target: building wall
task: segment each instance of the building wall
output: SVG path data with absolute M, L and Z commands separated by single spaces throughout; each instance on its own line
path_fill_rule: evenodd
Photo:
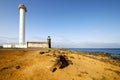
M 30 48 L 49 48 L 48 42 L 27 42 L 27 47 Z
M 9 44 L 11 45 L 3 45 L 3 48 L 27 48 L 27 45 L 13 45 Z

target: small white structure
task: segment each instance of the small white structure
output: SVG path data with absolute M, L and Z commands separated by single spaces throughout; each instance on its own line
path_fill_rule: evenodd
M 27 45 L 3 45 L 3 48 L 27 48 Z
M 16 46 L 11 48 L 27 48 L 27 45 L 14 45 Z
M 20 11 L 19 22 L 19 43 L 20 45 L 24 45 L 25 43 L 25 12 L 27 12 L 27 11 L 26 7 L 22 4 L 21 3 L 18 7 Z
M 11 48 L 13 46 L 11 45 L 3 45 L 3 48 Z

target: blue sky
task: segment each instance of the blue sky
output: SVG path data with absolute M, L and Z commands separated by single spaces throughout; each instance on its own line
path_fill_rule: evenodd
M 19 14 L 18 5 L 22 3 L 27 7 L 26 20 L 26 42 L 29 41 L 46 41 L 47 36 L 51 36 L 52 40 L 52 47 L 70 47 L 91 48 L 116 48 L 120 48 L 120 0 L 0 0 L 0 44 L 9 43 L 18 43 L 19 37 Z

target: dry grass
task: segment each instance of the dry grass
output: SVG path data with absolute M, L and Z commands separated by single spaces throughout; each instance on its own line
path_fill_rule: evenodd
M 105 61 L 99 60 L 98 56 L 87 56 L 92 54 L 84 54 L 84 52 L 79 52 L 70 50 L 62 49 L 0 49 L 0 80 L 120 80 L 120 66 L 115 65 Z M 56 69 L 53 73 L 50 68 L 55 66 L 56 61 L 60 63 L 58 67 L 59 67 L 63 64 L 65 59 L 65 62 L 71 63 L 70 65 L 66 65 L 68 66 L 63 68 L 62 69 L 56 67 Z M 59 56 L 62 55 L 64 59 L 63 60 L 59 59 L 59 61 L 57 61 L 58 60 L 58 56 Z M 108 61 L 110 60 L 109 58 Z M 79 53 L 81 54 L 78 54 Z

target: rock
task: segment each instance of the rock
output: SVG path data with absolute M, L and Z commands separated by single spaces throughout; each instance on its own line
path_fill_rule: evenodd
M 72 61 L 68 60 L 68 58 L 64 55 L 59 55 L 57 58 L 55 63 L 54 66 L 59 67 L 59 69 L 65 68 L 66 67 L 70 64 L 73 64 Z
M 50 68 L 50 71 L 54 72 L 58 69 L 56 68 L 52 68 L 54 67 Z
M 16 66 L 16 69 L 19 69 L 20 67 L 21 66 Z
M 46 52 L 39 52 L 40 54 L 44 54 Z
M 8 67 L 3 67 L 0 71 L 2 71 L 8 69 Z

